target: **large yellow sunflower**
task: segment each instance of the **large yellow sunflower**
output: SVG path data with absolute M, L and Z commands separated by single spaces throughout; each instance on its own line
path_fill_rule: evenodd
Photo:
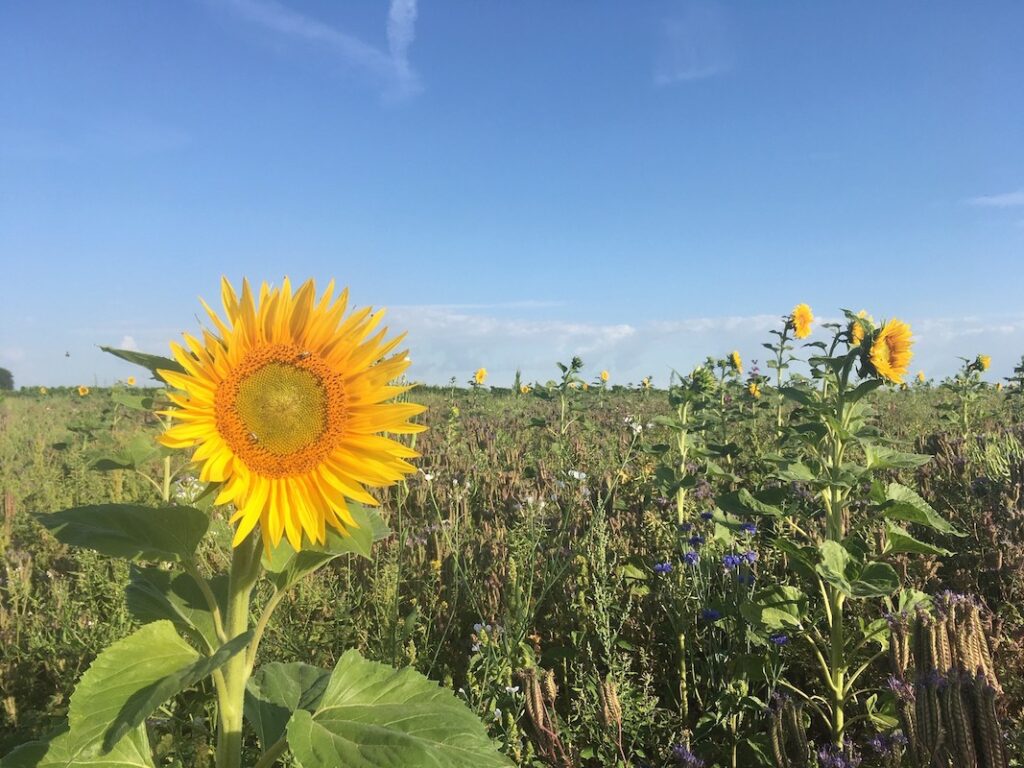
M 294 291 L 287 277 L 279 289 L 262 285 L 257 301 L 245 280 L 239 297 L 226 277 L 222 282 L 223 320 L 203 301 L 216 332 L 204 329 L 202 341 L 185 333 L 186 347 L 171 343 L 172 352 L 186 372 L 160 371 L 162 378 L 182 392 L 168 395 L 178 408 L 166 413 L 179 422 L 160 437 L 163 444 L 173 448 L 195 448 L 192 460 L 201 465 L 201 481 L 223 483 L 215 504 L 234 504 L 235 547 L 259 525 L 265 548 L 278 545 L 284 535 L 297 551 L 304 541 L 324 543 L 327 525 L 343 533 L 356 524 L 348 510 L 346 499 L 373 506 L 377 503 L 365 487 L 383 487 L 416 470 L 405 460 L 419 456 L 415 451 L 378 433 L 410 434 L 426 428 L 407 421 L 426 409 L 419 404 L 387 402 L 410 388 L 392 384 L 410 364 L 405 352 L 391 354 L 404 337 L 384 341 L 387 328 L 377 330 L 384 312 L 364 308 L 345 317 L 348 289 L 335 298 L 333 280 L 318 301 L 312 279 Z
M 481 367 L 474 374 L 474 380 L 477 385 L 483 385 L 486 380 L 488 373 L 485 368 Z
M 877 375 L 896 383 L 902 383 L 913 354 L 911 350 L 912 341 L 910 325 L 897 319 L 892 319 L 885 323 L 872 341 L 869 354 L 870 363 Z
M 814 318 L 811 308 L 806 303 L 802 303 L 795 306 L 790 317 L 790 323 L 794 330 L 795 338 L 800 339 L 806 338 L 811 332 L 811 328 Z

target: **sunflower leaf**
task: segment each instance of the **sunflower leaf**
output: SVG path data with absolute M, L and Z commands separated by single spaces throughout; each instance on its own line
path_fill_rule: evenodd
M 218 645 L 213 616 L 199 587 L 190 575 L 183 574 L 175 575 L 161 568 L 155 567 L 133 567 L 126 593 L 126 602 L 129 610 L 135 618 L 144 623 L 165 619 L 169 620 L 181 631 L 212 648 Z M 219 602 L 222 613 L 226 612 L 228 581 L 227 575 L 218 575 L 210 581 L 211 590 Z
M 0 768 L 153 768 L 154 764 L 145 726 L 141 726 L 128 733 L 109 753 L 97 754 L 95 748 L 90 749 L 75 745 L 65 722 L 58 731 L 47 740 L 32 741 L 18 747 L 0 760 Z
M 288 744 L 299 763 L 310 768 L 320 765 L 343 765 L 347 768 L 390 768 L 397 765 L 442 765 L 451 768 L 509 768 L 513 764 L 496 749 L 479 718 L 450 692 L 411 668 L 399 670 L 363 658 L 353 649 L 343 655 L 334 670 L 316 711 L 312 713 L 300 709 L 294 713 L 287 727 Z
M 62 543 L 94 550 L 107 556 L 135 560 L 154 560 L 180 562 L 191 558 L 209 525 L 209 517 L 201 511 L 188 507 L 167 507 L 155 508 L 130 504 L 104 504 L 78 507 L 52 513 L 36 514 L 37 519 Z
M 296 710 L 316 711 L 332 672 L 299 662 L 288 663 L 272 662 L 260 668 L 248 682 L 245 698 L 245 717 L 254 728 L 261 744 L 266 749 L 284 735 L 289 719 Z
M 327 529 L 326 542 L 322 545 L 308 545 L 297 554 L 285 538 L 262 561 L 272 583 L 280 590 L 288 589 L 303 577 L 344 554 L 355 554 L 370 559 L 373 543 L 389 536 L 391 532 L 376 511 L 356 504 L 349 504 L 349 511 L 358 527 L 350 527 L 345 535 L 331 528 Z
M 163 369 L 183 373 L 187 373 L 183 366 L 173 359 L 132 350 L 118 349 L 106 346 L 100 346 L 101 350 L 129 362 L 140 366 L 150 371 L 156 380 L 165 381 L 156 371 Z
M 894 482 L 889 484 L 886 490 L 886 501 L 879 506 L 884 519 L 917 523 L 926 526 L 943 533 L 961 537 L 966 535 L 958 530 L 950 523 L 939 515 L 933 507 L 913 490 L 898 483 Z

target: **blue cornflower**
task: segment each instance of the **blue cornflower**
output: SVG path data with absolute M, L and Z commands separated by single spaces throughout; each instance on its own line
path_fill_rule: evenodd
M 743 557 L 748 563 L 752 564 L 758 560 L 758 553 L 752 550 L 744 553 Z
M 713 514 L 710 512 L 704 512 L 700 514 L 701 519 L 705 521 L 709 521 L 713 519 Z
M 752 586 L 755 581 L 755 574 L 747 572 L 749 573 L 737 573 L 737 579 L 740 584 L 748 586 Z
M 710 622 L 715 622 L 722 618 L 721 612 L 715 609 L 706 608 L 702 610 L 701 616 L 703 620 Z
M 691 547 L 696 548 L 704 544 L 705 542 L 705 538 L 699 535 L 695 535 L 689 538 L 689 543 Z
M 654 566 L 655 573 L 664 574 L 670 573 L 672 570 L 672 566 L 671 562 L 662 562 L 664 563 L 659 563 Z
M 726 570 L 733 570 L 741 564 L 742 560 L 741 556 L 734 554 L 728 554 L 722 557 L 722 563 Z
M 685 768 L 702 768 L 706 765 L 705 761 L 692 753 L 689 748 L 681 744 L 672 747 L 672 756 L 677 763 Z
M 749 535 L 753 535 L 757 533 L 757 525 L 751 522 L 747 522 L 740 525 L 740 530 L 744 533 Z
M 682 523 L 678 525 L 678 530 L 683 533 L 689 533 L 693 528 L 693 523 Z
M 770 641 L 774 644 L 778 646 L 786 645 L 789 641 L 788 635 L 781 633 L 770 635 Z
M 700 557 L 698 552 L 692 550 L 687 552 L 683 556 L 683 560 L 687 565 L 691 566 L 695 566 L 699 564 Z

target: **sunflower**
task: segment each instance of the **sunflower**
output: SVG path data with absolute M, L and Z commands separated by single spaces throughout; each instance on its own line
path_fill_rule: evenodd
M 483 385 L 485 381 L 488 374 L 487 370 L 482 367 L 475 372 L 474 376 L 474 380 L 477 385 Z
M 129 376 L 126 380 L 127 385 L 132 387 L 136 385 L 136 378 L 133 376 Z
M 897 319 L 892 319 L 883 325 L 872 341 L 869 354 L 869 361 L 876 375 L 896 383 L 902 383 L 913 354 L 911 350 L 912 341 L 910 325 Z
M 752 381 L 748 386 L 748 391 L 751 396 L 755 399 L 759 399 L 761 396 L 761 390 L 757 381 Z
M 90 392 L 89 387 L 83 385 L 79 385 L 77 389 L 79 396 L 83 397 L 87 396 Z
M 37 389 L 40 395 L 44 395 L 48 394 L 48 390 L 45 386 L 41 386 Z
M 737 373 L 742 374 L 743 370 L 742 359 L 738 351 L 733 351 L 730 356 L 730 362 L 733 368 Z
M 865 330 L 871 331 L 875 325 L 873 319 L 868 315 L 866 310 L 861 309 L 851 321 L 849 327 L 850 342 L 851 346 L 856 347 L 860 345 L 864 338 L 865 334 Z
M 789 323 L 794 330 L 794 334 L 797 339 L 803 339 L 810 335 L 812 325 L 814 318 L 811 308 L 806 303 L 802 303 L 795 306 L 789 319 Z
M 404 337 L 384 341 L 388 329 L 377 330 L 384 312 L 363 308 L 345 317 L 348 289 L 335 298 L 333 280 L 318 301 L 312 279 L 294 291 L 287 277 L 279 289 L 262 285 L 257 300 L 245 280 L 239 297 L 226 277 L 221 284 L 224 319 L 203 303 L 217 333 L 204 329 L 202 341 L 185 333 L 185 347 L 172 342 L 171 350 L 186 372 L 160 370 L 160 375 L 179 392 L 168 395 L 177 408 L 165 413 L 178 421 L 159 440 L 170 448 L 195 449 L 192 460 L 201 465 L 200 480 L 222 483 L 216 505 L 234 504 L 235 547 L 259 525 L 265 549 L 278 545 L 284 535 L 296 551 L 306 541 L 324 544 L 327 525 L 343 533 L 357 525 L 347 508 L 347 500 L 369 505 L 378 504 L 365 488 L 389 486 L 415 470 L 406 460 L 418 456 L 413 449 L 377 433 L 410 434 L 425 428 L 407 421 L 426 409 L 418 404 L 388 402 L 411 388 L 392 384 L 410 364 L 405 352 L 392 353 Z
M 977 358 L 976 363 L 980 371 L 983 372 L 988 370 L 991 364 L 991 355 L 978 355 Z
M 642 379 L 641 384 L 644 389 L 651 389 L 651 377 L 647 376 Z
M 919 371 L 916 376 L 917 383 L 924 384 L 926 381 L 926 377 L 923 371 Z
M 603 383 L 607 383 L 609 381 L 610 375 L 607 370 L 602 370 L 600 373 L 600 379 Z
M 531 389 L 528 385 L 522 385 L 520 388 L 520 393 L 525 395 L 530 393 Z

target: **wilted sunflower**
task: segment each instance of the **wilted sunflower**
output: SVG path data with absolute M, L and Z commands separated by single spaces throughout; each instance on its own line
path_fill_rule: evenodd
M 418 456 L 415 451 L 378 433 L 410 434 L 425 428 L 407 421 L 426 409 L 419 404 L 387 402 L 410 388 L 392 384 L 410 364 L 405 352 L 392 353 L 404 337 L 384 341 L 387 328 L 377 329 L 384 312 L 364 308 L 345 317 L 348 290 L 335 297 L 333 280 L 318 301 L 312 279 L 294 291 L 287 277 L 279 289 L 262 284 L 257 301 L 245 280 L 239 297 L 227 279 L 222 279 L 223 320 L 203 302 L 217 333 L 204 329 L 202 341 L 185 333 L 186 348 L 172 342 L 174 356 L 187 372 L 159 371 L 164 380 L 183 392 L 168 395 L 178 408 L 166 413 L 180 422 L 162 435 L 161 443 L 173 448 L 194 448 L 193 461 L 201 464 L 201 481 L 223 483 L 215 503 L 236 505 L 231 521 L 237 525 L 232 545 L 238 546 L 259 523 L 265 548 L 278 545 L 284 535 L 297 551 L 305 540 L 324 543 L 327 525 L 343 533 L 356 524 L 347 507 L 347 499 L 373 506 L 377 503 L 365 488 L 388 486 L 415 470 L 406 460 Z
M 602 370 L 600 373 L 600 380 L 606 384 L 609 380 L 610 376 L 608 370 Z
M 806 303 L 802 303 L 795 306 L 790 317 L 790 323 L 794 330 L 795 338 L 800 339 L 806 338 L 811 332 L 811 328 L 814 318 L 811 308 Z
M 869 361 L 875 373 L 881 377 L 897 383 L 902 383 L 913 354 L 911 350 L 912 341 L 910 325 L 897 319 L 892 319 L 885 323 L 872 340 L 869 355 Z
M 737 373 L 742 374 L 743 370 L 742 359 L 738 351 L 733 351 L 730 356 L 730 362 L 733 368 Z
M 991 362 L 991 356 L 987 355 L 978 355 L 976 361 L 977 365 L 981 372 L 987 371 L 989 369 Z
M 79 385 L 77 389 L 79 396 L 83 397 L 87 396 L 90 392 L 89 387 L 83 385 Z
M 487 377 L 488 373 L 485 368 L 481 367 L 475 372 L 474 376 L 474 380 L 477 385 L 483 385 Z

